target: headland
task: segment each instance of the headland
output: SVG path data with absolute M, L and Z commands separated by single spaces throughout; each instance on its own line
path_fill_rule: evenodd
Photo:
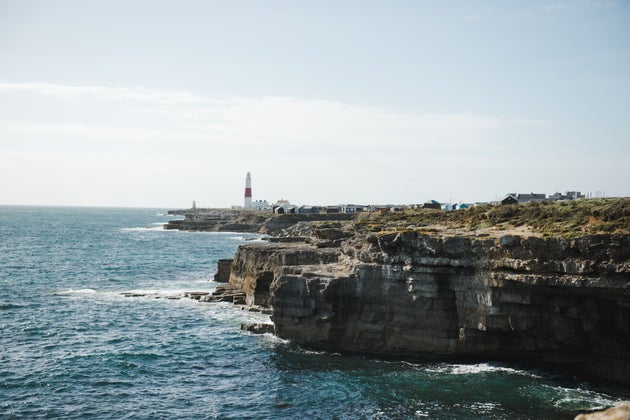
M 502 206 L 482 206 L 450 212 L 428 209 L 366 213 L 343 220 L 302 220 L 275 222 L 273 216 L 262 223 L 286 227 L 265 231 L 274 236 L 269 240 L 240 246 L 233 260 L 221 262 L 216 278 L 229 281 L 210 300 L 230 300 L 270 312 L 273 326 L 267 328 L 280 337 L 313 348 L 391 357 L 511 360 L 564 369 L 630 386 L 630 199 L 624 198 Z
M 299 222 L 347 221 L 353 219 L 355 215 L 342 213 L 294 214 L 276 214 L 271 212 L 250 210 L 214 209 L 207 209 L 203 210 L 180 210 L 170 211 L 169 214 L 183 215 L 185 219 L 169 221 L 163 228 L 168 229 L 173 229 L 191 231 L 220 232 L 244 232 L 276 235 Z

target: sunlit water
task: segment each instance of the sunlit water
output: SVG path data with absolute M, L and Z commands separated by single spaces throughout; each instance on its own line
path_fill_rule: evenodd
M 238 329 L 242 321 L 265 320 L 266 316 L 247 312 L 231 305 L 200 303 L 187 299 L 173 299 L 188 291 L 210 291 L 217 286 L 212 280 L 218 259 L 231 257 L 240 243 L 260 239 L 259 235 L 165 231 L 161 225 L 170 218 L 156 209 L 119 209 L 0 207 L 0 418 L 268 418 L 359 419 L 420 418 L 443 419 L 569 419 L 581 410 L 608 406 L 628 397 L 628 390 L 508 365 L 395 362 L 304 350 L 269 335 L 255 336 Z M 125 292 L 134 292 L 145 297 L 124 297 Z

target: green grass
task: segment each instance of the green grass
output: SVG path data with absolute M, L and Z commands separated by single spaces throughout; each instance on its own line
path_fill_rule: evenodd
M 500 230 L 506 230 L 524 226 L 547 237 L 555 236 L 572 237 L 601 233 L 630 233 L 630 198 L 612 198 L 608 199 L 587 199 L 557 202 L 535 202 L 521 205 L 493 206 L 487 205 L 449 212 L 426 209 L 411 209 L 395 213 L 389 212 L 361 214 L 355 223 L 359 230 L 374 232 L 386 232 L 410 230 L 429 233 L 432 229 L 428 226 L 436 225 L 472 231 L 489 228 Z

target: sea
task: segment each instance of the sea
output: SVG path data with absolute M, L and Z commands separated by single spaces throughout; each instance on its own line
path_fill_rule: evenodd
M 268 334 L 254 335 L 239 329 L 242 322 L 263 322 L 270 318 L 227 303 L 204 303 L 183 297 L 186 291 L 212 291 L 218 284 L 213 281 L 217 260 L 232 257 L 240 244 L 263 240 L 261 235 L 237 233 L 209 233 L 163 230 L 163 224 L 176 217 L 161 209 L 90 208 L 0 206 L 0 418 L 7 419 L 371 419 L 572 419 L 578 412 L 607 407 L 630 397 L 630 391 L 615 385 L 591 382 L 579 378 L 508 364 L 393 361 L 354 355 L 312 351 Z

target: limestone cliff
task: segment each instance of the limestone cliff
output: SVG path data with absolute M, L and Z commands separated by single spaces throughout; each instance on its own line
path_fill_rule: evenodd
M 229 280 L 231 287 L 244 291 L 246 303 L 270 308 L 277 336 L 311 347 L 386 356 L 508 359 L 560 365 L 630 385 L 630 198 L 548 204 L 542 203 L 506 208 L 479 207 L 460 212 L 418 211 L 369 213 L 351 221 L 300 221 L 283 232 L 287 237 L 240 246 L 231 266 Z
M 247 304 L 271 307 L 276 335 L 304 345 L 326 349 L 386 356 L 418 357 L 437 356 L 524 360 L 575 367 L 586 373 L 630 384 L 630 233 L 587 235 L 570 239 L 498 233 L 494 235 L 418 229 L 370 232 L 351 222 L 338 222 L 335 226 L 295 225 L 292 238 L 273 242 L 249 244 L 240 247 L 231 266 L 230 284 L 245 291 Z

